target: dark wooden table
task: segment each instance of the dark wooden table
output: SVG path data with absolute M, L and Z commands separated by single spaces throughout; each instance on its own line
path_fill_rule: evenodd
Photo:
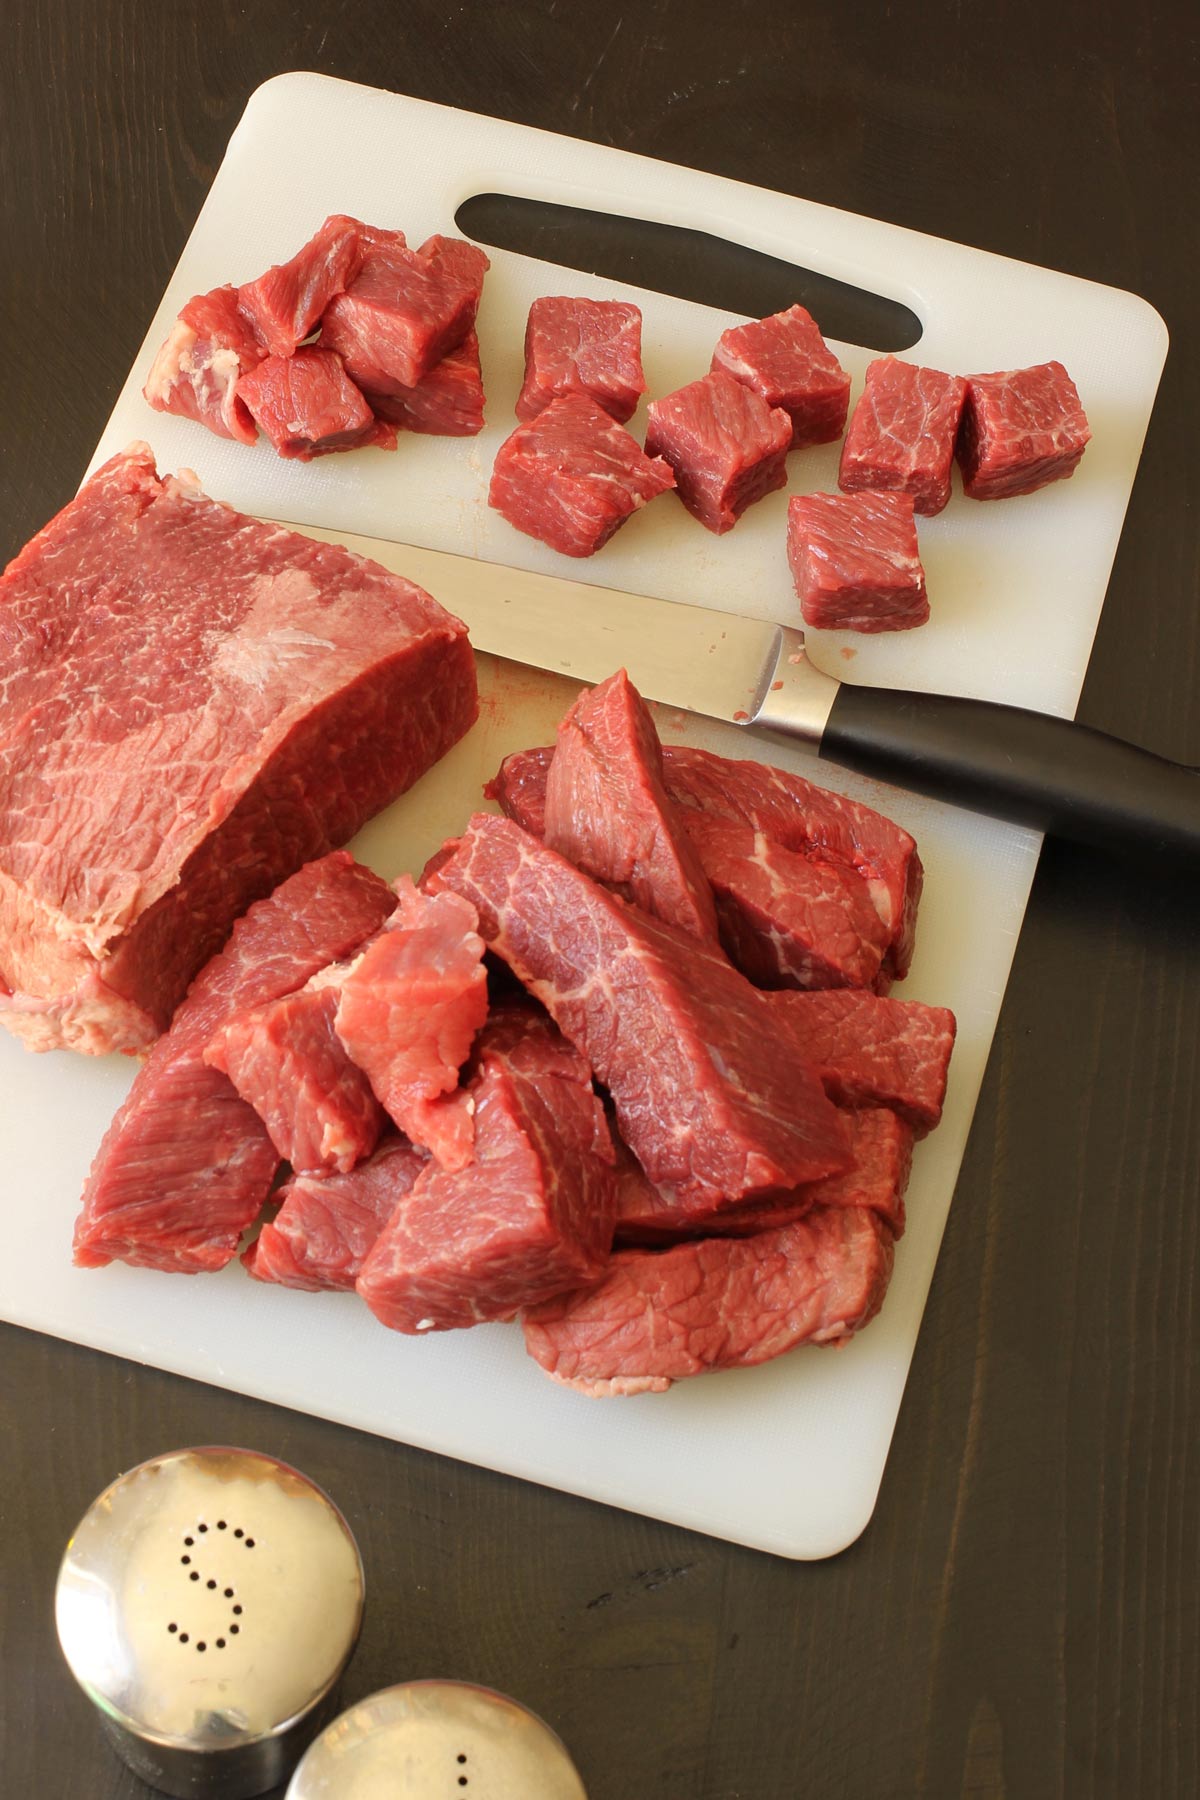
M 858 1545 L 826 1565 L 791 1565 L 9 1328 L 0 1328 L 0 1794 L 31 1800 L 121 1800 L 145 1792 L 111 1757 L 58 1655 L 50 1610 L 56 1563 L 72 1524 L 113 1473 L 167 1446 L 218 1440 L 253 1444 L 292 1460 L 333 1490 L 361 1538 L 373 1601 L 350 1692 L 428 1673 L 471 1677 L 517 1694 L 559 1727 L 597 1800 L 801 1800 L 1186 1796 L 1196 1794 L 1200 1628 L 1197 1364 L 1200 956 L 1195 888 L 1052 844 L 1044 851 L 874 1521 Z M 1200 118 L 1195 7 L 1128 8 L 1090 0 L 891 6 L 660 0 L 642 7 L 266 0 L 7 0 L 0 71 L 0 560 L 72 494 L 249 93 L 274 72 L 307 67 L 663 156 L 1135 290 L 1157 305 L 1175 337 L 1085 687 L 1081 717 L 1179 760 L 1200 761 L 1200 545 L 1196 450 L 1200 381 L 1194 203 Z M 636 243 L 626 269 L 656 286 L 652 246 Z

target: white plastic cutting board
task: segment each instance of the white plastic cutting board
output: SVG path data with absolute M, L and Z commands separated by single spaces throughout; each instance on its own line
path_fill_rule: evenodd
M 592 561 L 570 565 L 500 521 L 483 503 L 491 460 L 512 422 L 527 304 L 542 292 L 633 296 L 641 305 L 650 392 L 661 394 L 707 370 L 714 340 L 733 316 L 494 250 L 479 323 L 490 423 L 478 440 L 403 439 L 396 455 L 360 451 L 299 466 L 151 412 L 139 394 L 149 360 L 188 296 L 287 258 L 331 210 L 405 228 L 411 242 L 454 229 L 455 208 L 476 193 L 498 191 L 701 228 L 899 300 L 918 314 L 925 334 L 908 356 L 959 373 L 1062 359 L 1078 383 L 1095 435 L 1076 478 L 1020 500 L 984 506 L 955 495 L 945 514 L 920 526 L 934 619 L 918 633 L 816 641 L 816 658 L 841 677 L 1005 699 L 1062 715 L 1074 712 L 1166 348 L 1163 321 L 1134 296 L 662 162 L 303 73 L 275 78 L 253 95 L 92 462 L 144 436 L 164 469 L 196 468 L 210 492 L 250 512 L 407 541 L 614 586 L 795 621 L 783 548 L 786 496 L 771 496 L 720 540 L 703 531 L 669 495 L 640 514 Z M 681 1383 L 665 1395 L 596 1403 L 554 1386 L 524 1355 L 519 1331 L 499 1325 L 414 1341 L 385 1332 L 353 1296 L 313 1296 L 252 1284 L 235 1265 L 219 1276 L 184 1278 L 114 1267 L 95 1274 L 70 1266 L 70 1232 L 88 1162 L 133 1073 L 122 1059 L 34 1058 L 0 1033 L 0 1094 L 8 1177 L 0 1317 L 148 1363 L 791 1557 L 824 1557 L 851 1543 L 870 1519 L 1036 861 L 1038 837 L 819 767 L 820 780 L 882 806 L 917 835 L 928 873 L 915 965 L 902 994 L 954 1007 L 960 1029 L 944 1123 L 918 1150 L 893 1285 L 879 1319 L 843 1352 L 802 1350 L 769 1366 Z M 505 663 L 482 665 L 483 718 L 469 738 L 353 846 L 388 877 L 420 863 L 478 804 L 480 785 L 508 749 L 547 740 L 572 694 L 564 684 Z M 806 759 L 677 714 L 659 714 L 663 735 L 814 772 Z M 833 488 L 837 446 L 792 457 L 790 491 Z M 869 351 L 838 345 L 858 392 Z M 968 1227 L 984 1222 L 966 1191 Z

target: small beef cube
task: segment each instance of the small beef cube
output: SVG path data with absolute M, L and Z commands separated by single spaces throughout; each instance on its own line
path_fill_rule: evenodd
M 154 360 L 142 393 L 155 410 L 195 419 L 216 434 L 253 445 L 257 435 L 251 414 L 237 393 L 238 380 L 260 364 L 265 353 L 250 325 L 239 310 L 237 290 L 227 285 L 190 299 Z
M 282 457 L 307 461 L 322 454 L 368 446 L 390 449 L 397 447 L 394 427 L 377 419 L 363 394 L 348 377 L 339 357 L 328 349 L 306 346 L 287 356 L 271 355 L 238 383 L 238 396 Z
M 347 286 L 356 274 L 362 254 L 359 223 L 347 216 L 333 215 L 289 262 L 274 266 L 254 281 L 243 285 L 238 292 L 238 307 L 251 324 L 269 354 L 288 357 L 315 328 L 330 300 Z
M 792 449 L 836 441 L 845 429 L 851 378 L 841 367 L 810 314 L 798 304 L 787 311 L 726 330 L 719 339 L 710 367 L 721 368 L 757 392 L 769 407 L 784 409 L 792 420 Z
M 428 1158 L 401 1137 L 390 1137 L 365 1161 L 348 1173 L 318 1177 L 297 1175 L 278 1190 L 280 1209 L 240 1258 L 248 1273 L 258 1280 L 311 1291 L 353 1289 L 363 1263 L 393 1213 L 427 1166 Z
M 816 1067 L 830 1097 L 842 1107 L 888 1107 L 923 1135 L 934 1128 L 941 1118 L 949 1065 L 956 1034 L 955 1015 L 948 1009 L 847 990 L 806 993 L 778 993 L 772 1000 L 789 1022 L 806 1057 Z
M 887 492 L 836 495 L 817 493 L 791 498 L 788 513 L 788 557 L 804 622 L 813 629 L 852 630 L 871 633 L 912 628 L 924 624 L 929 618 L 924 572 L 919 556 L 913 499 L 907 493 Z
M 489 490 L 489 503 L 515 527 L 565 555 L 580 557 L 594 554 L 633 513 L 675 482 L 668 463 L 645 454 L 631 435 L 613 421 L 596 402 L 581 394 L 552 401 L 534 419 L 517 427 L 497 452 Z
M 949 501 L 951 469 L 966 390 L 965 380 L 887 356 L 869 364 L 864 391 L 854 410 L 843 446 L 838 479 L 842 491 L 887 490 L 911 494 L 916 511 L 926 516 L 940 512 Z
M 599 301 L 573 297 L 545 296 L 531 304 L 525 336 L 525 379 L 515 407 L 518 420 L 533 419 L 552 400 L 572 393 L 588 395 L 620 425 L 631 417 L 646 386 L 641 359 L 641 311 L 635 304 L 617 301 Z
M 1019 496 L 1072 475 L 1092 434 L 1075 386 L 1063 365 L 1054 361 L 1025 369 L 969 377 L 957 448 L 965 494 L 980 500 Z
M 709 529 L 718 534 L 730 530 L 747 507 L 786 484 L 786 455 L 792 440 L 792 422 L 785 410 L 769 407 L 758 393 L 720 369 L 650 404 L 646 454 L 663 456 L 674 471 L 676 488 L 685 506 Z
M 429 256 L 400 245 L 369 243 L 364 251 L 361 269 L 346 291 L 334 297 L 323 313 L 321 343 L 340 354 L 351 377 L 367 394 L 390 393 L 416 386 L 441 359 L 460 344 L 474 325 L 481 276 L 461 266 L 458 257 Z
M 418 254 L 428 259 L 433 266 L 474 289 L 476 311 L 480 301 L 485 277 L 491 266 L 490 260 L 482 248 L 464 239 L 435 234 L 420 246 Z
M 477 334 L 472 330 L 460 345 L 440 361 L 414 388 L 398 389 L 389 394 L 374 393 L 369 398 L 377 416 L 399 428 L 422 434 L 461 437 L 476 435 L 484 427 L 484 396 Z
M 398 1126 L 416 1143 L 427 1148 L 449 1168 L 461 1168 L 471 1160 L 474 1135 L 471 1112 L 458 1091 L 458 1073 L 487 1014 L 487 982 L 474 908 L 448 892 L 431 897 L 418 891 L 408 875 L 397 880 L 398 904 L 387 925 L 341 982 L 335 1028 L 352 1061 L 365 1072 L 378 1099 Z

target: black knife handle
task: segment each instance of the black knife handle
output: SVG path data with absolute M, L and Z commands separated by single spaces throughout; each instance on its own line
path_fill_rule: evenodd
M 971 699 L 842 684 L 820 741 L 821 758 L 948 802 L 1123 855 L 1137 851 L 1178 861 L 1200 861 L 1200 773 L 1077 723 L 1005 705 Z

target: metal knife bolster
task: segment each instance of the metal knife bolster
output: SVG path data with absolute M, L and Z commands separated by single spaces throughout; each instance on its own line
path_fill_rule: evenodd
M 806 650 L 804 635 L 799 629 L 777 626 L 777 644 L 773 659 L 769 658 L 749 717 L 735 721 L 759 731 L 777 734 L 792 743 L 803 742 L 816 749 L 820 744 L 841 684 L 812 664 Z

